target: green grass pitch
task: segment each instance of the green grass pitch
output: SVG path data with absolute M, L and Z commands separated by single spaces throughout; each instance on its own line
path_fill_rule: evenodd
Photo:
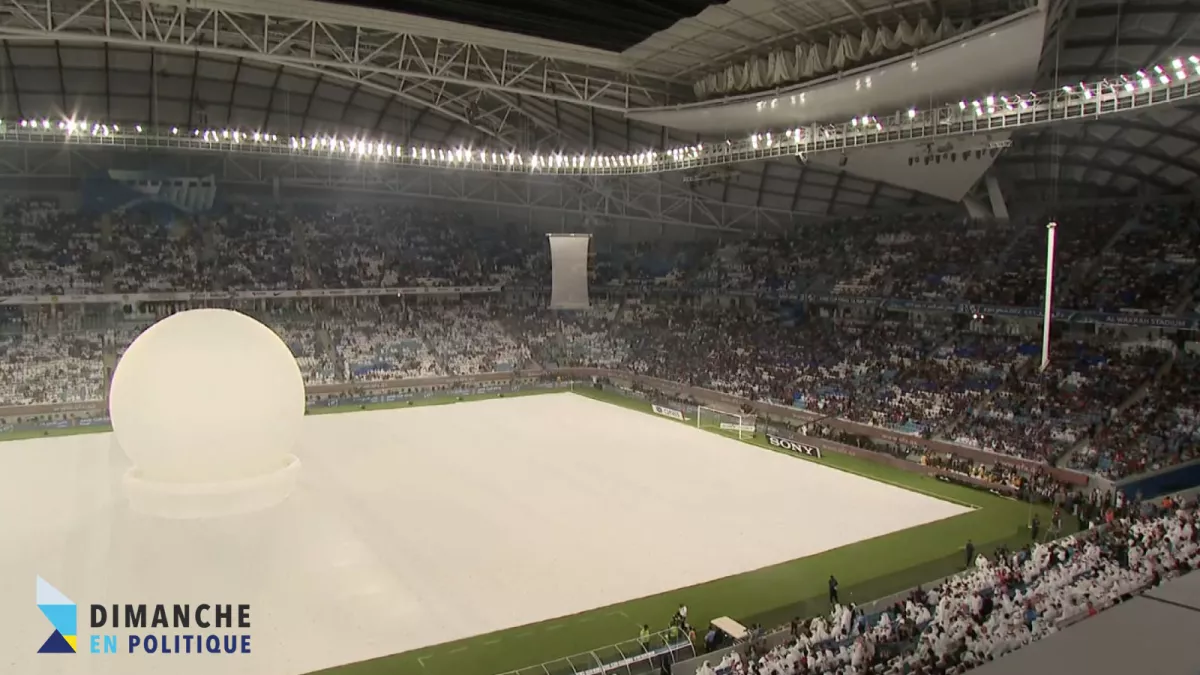
M 655 631 L 664 627 L 680 603 L 687 603 L 693 624 L 703 628 L 712 617 L 727 616 L 772 628 L 797 616 L 808 617 L 827 610 L 827 576 L 835 573 L 841 584 L 841 600 L 863 603 L 951 574 L 963 567 L 965 542 L 971 538 L 980 552 L 988 552 L 1002 544 L 1019 547 L 1028 541 L 1029 504 L 849 456 L 829 452 L 820 459 L 797 457 L 795 461 L 811 461 L 946 500 L 975 507 L 970 513 L 859 542 L 820 554 L 678 590 L 552 620 L 321 671 L 318 675 L 497 675 L 635 638 L 641 624 L 648 623 Z M 650 414 L 649 403 L 589 388 L 577 390 L 576 394 Z M 699 493 L 690 512 L 699 517 L 705 505 L 705 495 Z M 455 400 L 430 399 L 413 405 L 450 404 Z M 357 406 L 339 409 L 320 409 L 320 413 L 359 411 Z M 1044 523 L 1050 520 L 1049 508 L 1035 507 Z M 367 410 L 404 406 L 408 403 L 367 406 Z M 697 545 L 696 555 L 703 555 L 706 542 Z M 770 451 L 762 439 L 749 441 Z M 491 396 L 465 397 L 467 402 Z M 18 436 L 5 435 L 0 440 L 15 440 Z M 82 431 L 108 431 L 102 427 Z

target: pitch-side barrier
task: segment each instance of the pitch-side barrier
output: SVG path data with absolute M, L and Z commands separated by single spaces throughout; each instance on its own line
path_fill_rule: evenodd
M 686 634 L 663 631 L 646 637 L 633 639 L 567 657 L 512 671 L 508 671 L 498 675 L 643 675 L 659 671 L 664 658 L 669 663 L 688 661 L 695 656 L 695 648 Z

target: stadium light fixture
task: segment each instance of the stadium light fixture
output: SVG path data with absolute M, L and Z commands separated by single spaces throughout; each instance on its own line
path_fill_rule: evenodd
M 192 139 L 203 147 L 235 146 L 251 140 L 257 145 L 277 145 L 294 153 L 331 154 L 360 158 L 373 157 L 376 161 L 415 162 L 426 165 L 497 170 L 564 173 L 611 172 L 635 172 L 684 169 L 700 163 L 724 163 L 732 160 L 775 157 L 805 152 L 813 141 L 835 143 L 848 137 L 885 133 L 885 126 L 906 125 L 912 128 L 960 123 L 973 117 L 981 123 L 992 124 L 984 117 L 1027 113 L 1044 108 L 1079 104 L 1099 99 L 1133 96 L 1160 86 L 1173 87 L 1200 76 L 1200 56 L 1179 57 L 1124 75 L 1092 83 L 1082 82 L 1049 92 L 1021 94 L 997 92 L 972 100 L 961 100 L 954 104 L 923 111 L 913 107 L 895 112 L 882 118 L 867 114 L 855 115 L 841 125 L 830 124 L 762 131 L 715 144 L 697 143 L 630 153 L 527 153 L 512 149 L 500 152 L 488 148 L 411 146 L 408 150 L 382 140 L 321 135 L 280 137 L 260 129 L 256 130 L 193 128 Z M 16 125 L 28 134 L 60 133 L 68 135 L 90 131 L 90 135 L 105 138 L 127 133 L 116 123 L 63 120 L 52 126 L 49 119 L 24 118 Z M 132 128 L 138 133 L 156 133 L 156 129 L 138 124 Z M 180 136 L 178 126 L 169 128 L 170 136 Z

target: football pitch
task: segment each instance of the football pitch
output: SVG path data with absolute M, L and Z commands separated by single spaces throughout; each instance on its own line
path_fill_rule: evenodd
M 793 461 L 809 461 L 971 508 L 971 512 L 850 544 L 836 549 L 709 582 L 569 616 L 363 662 L 318 671 L 320 675 L 492 675 L 533 666 L 635 638 L 640 624 L 648 622 L 655 631 L 664 627 L 680 603 L 687 602 L 691 624 L 702 627 L 713 618 L 729 615 L 747 625 L 757 623 L 770 630 L 796 616 L 807 617 L 828 611 L 826 579 L 833 573 L 840 581 L 840 600 L 862 604 L 954 573 L 964 568 L 964 545 L 971 538 L 979 552 L 990 552 L 1000 545 L 1021 546 L 1029 541 L 1027 526 L 1031 512 L 1029 504 L 846 455 L 827 453 L 820 459 L 795 457 Z M 648 402 L 584 388 L 575 393 L 608 403 L 651 414 Z M 684 506 L 691 518 L 704 518 L 710 495 L 697 494 L 694 502 Z M 722 545 L 721 532 L 694 544 L 694 556 L 703 556 L 708 548 Z M 839 509 L 854 509 L 853 500 L 810 514 L 813 519 L 833 519 Z M 1050 520 L 1049 508 L 1033 507 L 1044 523 Z M 771 451 L 765 440 L 755 439 L 748 442 Z M 550 666 L 551 675 L 571 672 Z M 782 530 L 779 537 L 800 535 Z
M 506 537 L 523 535 L 502 518 L 489 527 L 477 527 L 469 520 L 448 521 L 462 536 L 462 554 L 426 569 L 448 592 L 429 596 L 448 623 L 439 639 L 436 625 L 413 624 L 411 635 L 380 635 L 379 645 L 400 649 L 466 635 L 471 637 L 317 672 L 330 675 L 495 675 L 635 638 L 641 623 L 661 630 L 680 603 L 687 603 L 693 624 L 702 629 L 709 619 L 722 615 L 769 628 L 796 617 L 826 611 L 826 579 L 833 573 L 841 580 L 841 600 L 863 603 L 962 569 L 964 544 L 970 537 L 980 551 L 1025 543 L 1029 505 L 833 452 L 819 459 L 751 453 L 718 468 L 715 480 L 712 467 L 677 465 L 727 462 L 732 441 L 683 427 L 669 434 L 676 470 L 629 452 L 635 445 L 644 451 L 671 421 L 651 414 L 649 403 L 588 388 L 575 393 L 597 401 L 647 414 L 645 419 L 603 406 L 592 409 L 559 397 L 564 417 L 576 412 L 622 430 L 580 429 L 596 445 L 571 449 L 588 461 L 599 447 L 613 448 L 610 461 L 576 466 L 532 449 L 540 439 L 528 416 L 497 417 L 491 410 L 538 409 L 541 402 L 482 404 L 477 417 L 465 408 L 443 417 L 447 435 L 454 433 L 453 418 L 489 420 L 476 438 L 500 438 L 493 453 L 457 458 L 451 452 L 443 464 L 414 469 L 414 474 L 452 469 L 472 482 L 458 486 L 472 494 L 486 494 L 502 464 L 480 469 L 479 462 L 502 461 L 530 447 L 529 456 L 513 457 L 515 464 L 546 468 L 572 482 L 541 493 L 528 489 L 493 494 L 498 505 L 515 496 L 534 529 L 568 523 L 550 542 L 535 535 L 508 549 Z M 358 460 L 364 468 L 383 463 L 389 455 L 386 443 L 408 417 L 401 411 L 343 419 L 365 434 L 378 433 L 383 451 Z M 634 518 L 616 517 L 623 506 L 621 482 L 630 484 L 635 494 L 653 493 L 658 507 Z M 426 488 L 417 480 L 404 487 L 382 479 L 374 486 L 381 495 L 392 489 L 409 494 Z M 329 480 L 337 480 L 339 461 L 308 468 Z M 448 622 L 455 610 L 478 623 Z M 344 437 L 347 427 L 339 423 L 326 440 Z M 451 399 L 414 402 L 413 407 L 454 403 Z M 845 473 L 812 468 L 793 463 L 815 462 Z M 427 436 L 422 447 L 437 449 L 439 436 Z M 434 545 L 454 537 L 423 533 Z M 525 596 L 500 586 L 517 586 L 526 581 Z M 546 515 L 545 503 L 559 503 L 559 511 Z M 404 526 L 380 524 L 403 537 Z M 402 568 L 413 562 L 405 556 L 394 560 Z M 614 597 L 641 598 L 607 605 Z M 385 647 L 356 658 L 389 653 Z M 597 565 L 591 572 L 578 568 L 593 561 Z M 607 606 L 571 615 L 581 607 Z M 505 624 L 520 627 L 486 633 Z M 554 415 L 553 395 L 544 406 Z M 365 408 L 409 407 L 403 403 Z M 348 655 L 324 663 L 355 660 Z M 544 615 L 559 617 L 530 624 Z M 462 440 L 447 439 L 446 449 Z M 505 550 L 521 552 L 510 560 Z M 575 496 L 581 487 L 595 490 Z

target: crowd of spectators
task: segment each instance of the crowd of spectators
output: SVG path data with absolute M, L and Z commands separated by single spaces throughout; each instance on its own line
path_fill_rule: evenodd
M 443 212 L 388 206 L 331 207 L 231 205 L 209 216 L 164 218 L 161 212 L 136 209 L 99 215 L 73 211 L 47 200 L 10 200 L 0 210 L 0 295 L 180 291 L 204 291 L 415 286 L 485 285 L 532 278 L 547 265 L 539 238 L 508 228 L 474 228 L 468 218 Z
M 528 346 L 517 341 L 502 325 L 500 318 L 503 314 L 496 306 L 487 301 L 472 303 L 460 303 L 449 307 L 436 305 L 409 310 L 424 340 L 444 364 L 446 374 L 467 375 L 489 372 L 505 372 L 519 369 L 529 362 L 530 351 Z
M 594 303 L 588 311 L 551 314 L 539 308 L 512 308 L 503 322 L 513 336 L 528 347 L 531 361 L 541 367 L 552 368 L 561 365 L 583 365 L 600 368 L 621 368 L 630 354 L 628 341 L 611 331 L 621 306 L 604 303 Z
M 511 300 L 383 304 L 360 297 L 349 309 L 330 304 L 304 314 L 266 316 L 293 350 L 307 381 L 314 384 L 459 375 L 561 365 L 617 367 L 907 433 L 936 437 L 1008 455 L 1047 461 L 1068 458 L 1071 465 L 1115 478 L 1193 458 L 1198 412 L 1191 404 L 1196 359 L 1177 348 L 1058 339 L 1047 370 L 1039 369 L 1037 342 L 937 315 L 885 317 L 868 312 L 831 319 L 828 307 L 729 303 L 720 292 L 788 295 L 804 293 L 1025 305 L 1041 302 L 1044 216 L 1001 224 L 930 212 L 809 224 L 792 237 L 614 243 L 597 234 L 592 277 L 597 286 L 652 286 L 689 293 L 684 300 L 626 299 L 577 314 L 548 313 Z M 93 215 L 70 210 L 52 200 L 22 199 L 5 202 L 0 220 L 0 294 L 476 285 L 536 286 L 549 278 L 544 238 L 513 226 L 482 226 L 459 214 L 390 205 L 264 207 L 236 202 L 206 216 L 165 219 L 157 212 L 132 210 Z M 1060 304 L 1114 312 L 1172 312 L 1191 308 L 1200 270 L 1193 255 L 1200 233 L 1192 203 L 1086 207 L 1055 215 L 1058 226 L 1057 286 Z M 52 330 L 26 324 L 0 338 L 0 404 L 82 400 L 102 395 L 105 375 L 98 348 L 105 331 Z
M 1052 345 L 1050 364 L 1044 371 L 1027 358 L 1014 363 L 1003 386 L 998 388 L 985 406 L 970 411 L 969 416 L 956 429 L 955 440 L 1002 453 L 1030 458 L 1053 459 L 1072 449 L 1104 420 L 1110 419 L 1120 405 L 1154 374 L 1154 370 L 1166 359 L 1166 352 L 1158 349 L 1060 341 Z
M 564 366 L 617 368 L 927 438 L 937 438 L 998 453 L 1048 462 L 1068 456 L 1073 466 L 1117 478 L 1193 458 L 1200 411 L 1193 404 L 1197 358 L 1166 343 L 1141 344 L 1059 341 L 1054 344 L 1049 369 L 1038 369 L 1036 344 L 1012 335 L 965 332 L 951 322 L 860 321 L 813 316 L 783 316 L 716 303 L 657 303 L 629 300 L 575 313 L 552 312 L 514 300 L 504 301 L 483 297 L 444 302 L 345 300 L 320 311 L 259 313 L 290 346 L 309 385 L 452 376 Z M 99 348 L 107 334 L 117 352 L 146 324 L 134 322 L 119 329 L 41 334 L 38 329 L 13 334 L 0 343 L 0 360 L 11 375 L 0 389 L 0 405 L 74 401 L 101 398 L 106 374 Z
M 207 216 L 164 219 L 161 212 L 123 211 L 99 215 L 73 211 L 48 200 L 22 199 L 5 202 L 0 216 L 0 294 L 325 288 L 543 283 L 549 263 L 544 238 L 512 225 L 480 225 L 462 214 L 390 205 L 327 206 L 231 204 Z M 1011 222 L 971 221 L 962 216 L 930 212 L 813 223 L 788 236 L 620 244 L 598 235 L 594 243 L 593 283 L 614 286 L 648 285 L 692 291 L 728 291 L 793 295 L 808 293 L 1037 307 L 1042 301 L 1046 215 Z M 1060 308 L 1165 313 L 1193 309 L 1192 287 L 1200 270 L 1194 253 L 1200 236 L 1193 203 L 1080 207 L 1057 215 L 1056 288 Z
M 1005 224 L 931 212 L 816 223 L 788 237 L 619 244 L 597 237 L 591 281 L 599 287 L 654 288 L 671 292 L 672 302 L 646 297 L 600 302 L 587 312 L 547 312 L 533 293 L 424 302 L 373 298 L 252 312 L 275 329 L 292 350 L 307 384 L 353 383 L 579 365 L 627 370 L 904 433 L 946 440 L 1006 455 L 1069 465 L 1113 480 L 1197 458 L 1200 429 L 1200 356 L 1179 344 L 1057 338 L 1043 370 L 1036 341 L 953 319 L 860 313 L 836 317 L 814 306 L 729 301 L 727 295 L 791 296 L 810 294 L 1038 307 L 1044 290 L 1045 215 Z M 266 207 L 236 203 L 204 217 L 174 217 L 136 210 L 97 215 L 76 212 L 52 200 L 21 199 L 0 207 L 0 295 L 478 285 L 537 286 L 549 278 L 545 241 L 520 227 L 479 225 L 461 214 L 387 205 Z M 700 669 L 772 675 L 803 673 L 959 673 L 1034 641 L 1129 594 L 1200 565 L 1195 506 L 1151 514 L 1103 512 L 1043 473 L 1005 462 L 973 462 L 955 455 L 927 454 L 920 461 L 942 470 L 1064 504 L 1083 519 L 1109 526 L 977 562 L 969 572 L 870 617 L 850 605 L 798 625 L 790 643 L 743 663 L 735 659 Z M 1079 208 L 1057 215 L 1056 302 L 1069 309 L 1172 315 L 1200 307 L 1200 225 L 1194 203 L 1161 203 Z M 50 322 L 19 313 L 0 316 L 0 407 L 99 400 L 104 396 L 109 367 L 152 317 L 143 315 L 90 324 L 84 319 Z
M 1172 355 L 1154 380 L 1148 383 L 1139 393 L 1140 397 L 1124 409 L 1116 412 L 1071 459 L 1071 467 L 1094 472 L 1108 478 L 1118 478 L 1155 470 L 1198 458 L 1197 443 L 1200 438 L 1200 358 L 1187 350 Z
M 1109 312 L 1136 311 L 1154 314 L 1170 314 L 1188 308 L 1187 284 L 1194 280 L 1190 276 L 1198 271 L 1196 254 L 1200 249 L 1200 224 L 1196 219 L 1195 204 L 1183 205 L 1147 205 L 1120 235 L 1095 258 L 1094 265 L 1082 283 L 1069 288 L 1063 303 L 1068 307 L 1091 308 Z
M 59 403 L 71 403 L 103 399 L 106 385 L 106 372 L 102 355 L 105 334 L 97 332 L 34 332 L 0 334 L 0 406 L 25 406 L 50 402 Z
M 971 568 L 931 589 L 916 588 L 908 597 L 869 615 L 853 605 L 835 605 L 828 615 L 792 623 L 790 640 L 766 652 L 751 645 L 747 657 L 735 650 L 716 663 L 704 662 L 696 675 L 898 675 L 905 673 L 956 675 L 993 660 L 1095 614 L 1165 580 L 1191 572 L 1200 565 L 1196 504 L 1169 504 L 1164 508 L 1129 505 L 1102 527 L 1046 543 L 1034 542 L 1018 551 L 1000 550 L 991 559 L 980 554 Z
M 920 463 L 944 473 L 972 478 L 982 484 L 1010 488 L 1012 494 L 1017 496 L 1023 501 L 1035 501 L 1058 504 L 1068 500 L 1072 493 L 1070 488 L 1041 468 L 1033 470 L 1011 462 L 999 461 L 988 463 L 977 461 L 962 455 L 924 451 L 920 457 Z

